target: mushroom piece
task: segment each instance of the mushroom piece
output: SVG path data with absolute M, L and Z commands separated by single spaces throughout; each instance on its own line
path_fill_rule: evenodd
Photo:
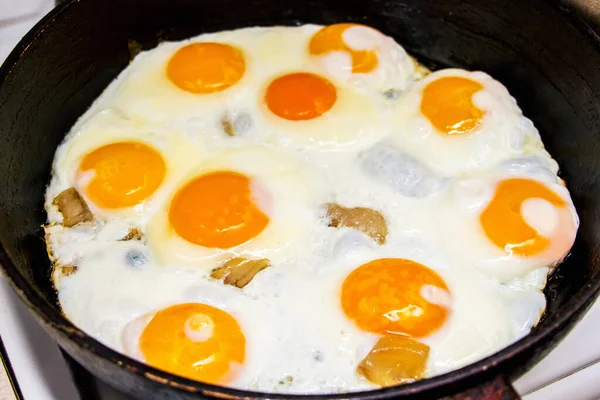
M 251 260 L 241 257 L 236 257 L 225 262 L 223 265 L 216 268 L 211 271 L 211 277 L 219 280 L 224 278 L 224 283 L 235 287 L 242 288 L 246 286 L 254 277 L 259 272 L 270 266 L 270 261 L 266 259 Z
M 55 267 L 55 272 L 58 272 L 60 276 L 65 277 L 69 276 L 77 272 L 78 268 L 78 266 L 73 264 L 61 265 L 63 264 L 55 264 L 54 269 Z
M 119 240 L 122 241 L 137 240 L 139 241 L 143 239 L 143 232 L 137 228 L 133 228 L 129 230 L 128 234 L 121 239 Z
M 350 208 L 344 207 L 336 203 L 328 203 L 326 206 L 326 212 L 329 219 L 329 226 L 336 227 L 347 227 L 355 229 L 367 235 L 372 239 L 379 244 L 385 244 L 388 233 L 388 227 L 384 216 L 378 211 L 368 208 L 360 207 Z
M 229 117 L 225 116 L 221 119 L 221 123 L 223 130 L 227 136 L 235 136 L 235 132 L 233 123 Z
M 81 222 L 93 221 L 93 215 L 89 209 L 87 204 L 75 188 L 69 188 L 60 193 L 54 198 L 53 203 L 56 205 L 63 216 L 63 225 L 66 227 L 71 227 Z
M 357 372 L 373 383 L 384 387 L 408 383 L 422 378 L 425 370 L 430 349 L 429 346 L 407 336 L 393 335 L 381 337 L 369 353 L 360 363 L 357 368 Z
M 226 135 L 231 137 L 245 134 L 251 129 L 252 125 L 252 118 L 248 113 L 244 112 L 238 112 L 234 114 L 227 113 L 221 117 L 221 127 L 223 131 Z

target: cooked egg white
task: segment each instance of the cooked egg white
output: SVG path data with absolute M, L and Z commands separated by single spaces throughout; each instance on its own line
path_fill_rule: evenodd
M 165 43 L 138 55 L 78 121 L 57 150 L 44 205 L 47 211 L 46 242 L 54 269 L 52 275 L 62 310 L 75 325 L 111 348 L 174 374 L 243 389 L 288 393 L 339 393 L 378 388 L 356 369 L 382 336 L 391 332 L 407 334 L 430 348 L 421 378 L 448 372 L 490 355 L 529 333 L 546 308 L 542 292 L 548 275 L 573 242 L 579 222 L 569 194 L 537 132 L 502 85 L 484 73 L 452 69 L 427 74 L 395 41 L 374 29 L 356 24 L 338 24 L 330 26 L 248 28 L 202 35 L 180 42 Z M 329 203 L 345 209 L 367 208 L 385 220 L 386 235 L 378 242 L 362 230 L 335 223 L 327 212 Z M 239 256 L 251 260 L 268 259 L 270 264 L 241 289 L 210 277 L 212 270 Z M 54 198 L 68 188 L 78 190 L 95 219 L 66 228 Z M 353 303 L 358 298 L 380 306 L 405 302 L 382 311 L 377 320 Z M 388 284 L 403 267 L 409 271 L 397 287 Z M 357 285 L 350 277 L 364 270 L 374 272 Z M 187 361 L 174 365 L 171 349 Z M 514 243 L 522 235 L 533 237 L 532 243 Z M 515 223 L 497 224 L 506 215 Z

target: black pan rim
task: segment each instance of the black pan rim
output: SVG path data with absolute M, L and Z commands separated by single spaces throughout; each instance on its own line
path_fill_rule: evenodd
M 346 399 L 353 397 L 369 400 L 389 398 L 390 395 L 399 396 L 421 393 L 456 385 L 459 380 L 478 376 L 490 378 L 497 374 L 497 370 L 515 355 L 534 348 L 549 338 L 562 327 L 568 325 L 572 317 L 589 306 L 600 292 L 600 274 L 596 274 L 584 287 L 562 307 L 569 310 L 563 313 L 558 312 L 549 316 L 527 335 L 507 347 L 476 362 L 456 370 L 406 385 L 368 391 L 322 395 L 282 394 L 248 391 L 203 383 L 179 377 L 134 360 L 104 345 L 75 326 L 58 310 L 46 302 L 38 292 L 16 268 L 3 243 L 0 243 L 0 268 L 14 289 L 43 325 L 52 327 L 63 339 L 69 340 L 82 350 L 90 352 L 113 363 L 123 370 L 183 392 L 193 392 L 244 399 L 252 398 L 261 399 Z M 0 67 L 0 89 L 17 62 L 26 52 L 28 48 L 45 30 L 69 8 L 83 0 L 66 0 L 60 4 L 36 24 L 19 42 Z M 568 0 L 547 0 L 549 4 L 560 12 L 563 18 L 580 32 L 583 38 L 594 45 L 600 54 L 600 36 L 584 21 L 576 14 Z

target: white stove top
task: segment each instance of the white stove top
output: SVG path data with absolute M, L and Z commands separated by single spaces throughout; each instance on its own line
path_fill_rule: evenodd
M 84 400 L 77 389 L 66 362 L 57 346 L 40 327 L 14 293 L 4 278 L 0 278 L 0 336 L 23 399 L 28 400 Z M 585 317 L 556 349 L 533 369 L 515 383 L 515 387 L 525 400 L 600 400 L 600 342 L 598 334 L 600 330 L 600 302 L 597 302 Z M 4 59 L 22 35 L 53 7 L 53 0 L 0 0 L 0 61 Z M 103 385 L 98 385 L 96 397 L 100 400 L 125 400 L 122 396 Z M 14 400 L 7 380 L 0 372 L 0 400 Z

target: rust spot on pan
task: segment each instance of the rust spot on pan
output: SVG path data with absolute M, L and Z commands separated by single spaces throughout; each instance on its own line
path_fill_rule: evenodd
M 169 382 L 169 385 L 174 388 L 179 389 L 181 389 L 190 392 L 196 392 L 197 390 L 198 389 L 192 386 L 182 384 L 175 382 L 171 381 L 173 382 Z
M 252 400 L 255 398 L 246 396 L 242 397 L 233 395 L 229 395 L 224 393 L 220 393 L 207 390 L 202 391 L 203 395 L 208 397 L 225 399 L 232 400 Z
M 161 384 L 169 384 L 170 382 L 168 379 L 159 377 L 153 374 L 147 372 L 143 375 L 147 378 L 153 381 L 157 382 Z

